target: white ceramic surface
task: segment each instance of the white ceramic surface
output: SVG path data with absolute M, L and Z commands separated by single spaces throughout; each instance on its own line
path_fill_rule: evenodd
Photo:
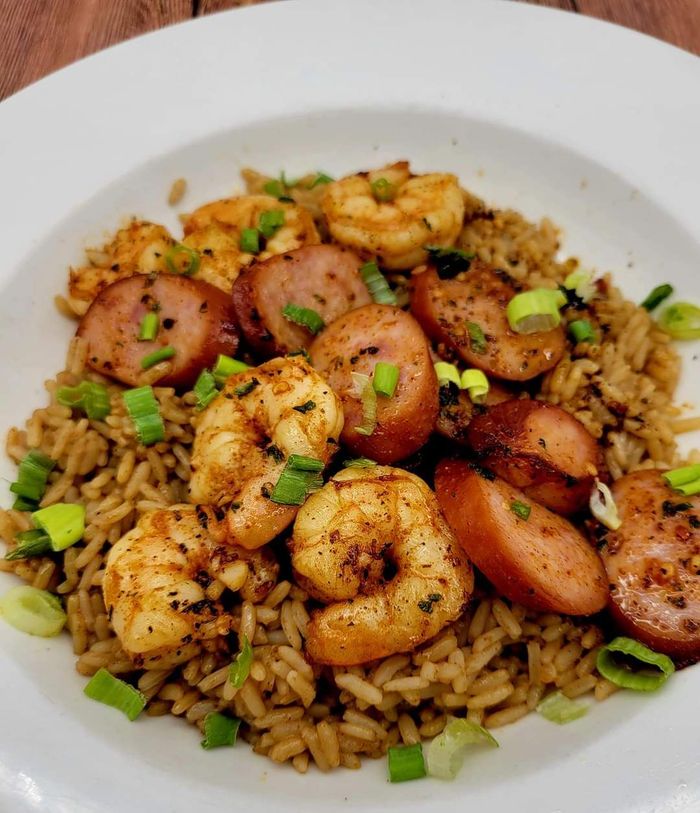
M 54 75 L 0 105 L 0 330 L 1 350 L 0 430 L 4 431 L 43 399 L 41 382 L 59 368 L 71 326 L 53 310 L 52 295 L 64 287 L 66 266 L 131 212 L 177 227 L 165 199 L 171 180 L 182 175 L 190 181 L 183 209 L 236 189 L 240 166 L 251 165 L 274 172 L 323 169 L 334 174 L 409 157 L 418 169 L 456 170 L 464 184 L 497 205 L 514 206 L 534 218 L 549 214 L 565 228 L 565 249 L 600 271 L 612 269 L 629 296 L 641 298 L 655 282 L 672 281 L 685 298 L 700 301 L 700 223 L 696 214 L 700 182 L 700 60 L 640 35 L 580 17 L 494 0 L 292 0 L 198 20 L 120 45 Z M 565 729 L 533 717 L 498 733 L 502 749 L 474 755 L 454 784 L 427 780 L 395 786 L 386 783 L 384 764 L 368 762 L 360 772 L 298 775 L 253 755 L 245 745 L 204 753 L 192 728 L 172 719 L 127 721 L 115 712 L 85 699 L 67 639 L 35 640 L 0 623 L 0 811 L 69 813 L 238 810 L 353 811 L 455 809 L 502 811 L 675 811 L 700 809 L 700 747 L 697 718 L 700 666 L 681 672 L 654 697 L 621 693 Z M 700 401 L 694 347 L 684 347 L 686 369 L 680 399 Z M 11 479 L 14 470 L 3 460 L 0 475 Z M 0 591 L 12 582 L 3 574 Z

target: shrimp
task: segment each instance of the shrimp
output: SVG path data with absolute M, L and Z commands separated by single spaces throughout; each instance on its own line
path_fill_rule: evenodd
M 384 466 L 367 468 L 346 468 L 334 476 L 323 488 L 311 496 L 299 511 L 290 544 L 292 563 L 299 584 L 315 598 L 329 606 L 314 613 L 308 628 L 307 651 L 315 662 L 336 665 L 354 665 L 410 650 L 437 634 L 465 610 L 475 583 L 470 562 L 460 549 L 442 515 L 435 496 L 421 479 L 405 470 Z
M 133 275 L 167 271 L 165 255 L 175 241 L 166 228 L 161 225 L 135 220 L 126 227 L 117 231 L 112 240 L 99 251 L 90 252 L 91 265 L 70 270 L 69 285 L 69 298 L 72 308 L 79 315 L 84 315 L 89 305 L 104 288 L 119 280 Z
M 167 668 L 186 661 L 199 651 L 201 643 L 227 634 L 232 626 L 232 620 L 219 603 L 206 598 L 205 588 L 216 577 L 233 589 L 240 589 L 240 568 L 231 568 L 237 557 L 225 541 L 225 532 L 211 507 L 179 505 L 167 509 L 153 511 L 142 516 L 137 525 L 117 542 L 109 553 L 103 583 L 104 599 L 112 624 L 123 649 L 137 666 L 145 668 Z M 235 573 L 236 583 L 230 582 Z
M 321 459 L 325 465 L 336 450 L 344 420 L 341 402 L 322 377 L 301 357 L 277 358 L 229 378 L 221 393 L 202 414 L 197 424 L 191 465 L 190 502 L 220 506 L 228 505 L 227 522 L 230 543 L 254 550 L 270 541 L 294 520 L 298 507 L 273 503 L 269 497 L 291 453 Z
M 379 170 L 350 176 L 327 185 L 322 204 L 330 233 L 335 240 L 369 256 L 376 255 L 380 263 L 388 269 L 408 269 L 419 265 L 427 259 L 426 245 L 451 246 L 458 237 L 464 217 L 464 205 L 463 194 L 454 175 L 436 173 L 412 176 L 408 162 L 400 162 Z M 372 184 L 382 180 L 386 180 L 392 199 L 386 202 L 375 200 Z

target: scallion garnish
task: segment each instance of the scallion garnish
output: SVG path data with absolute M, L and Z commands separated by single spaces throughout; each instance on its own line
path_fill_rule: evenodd
M 111 413 L 110 398 L 107 388 L 100 383 L 84 380 L 74 387 L 63 386 L 58 388 L 56 392 L 56 401 L 62 405 L 81 410 L 92 420 L 101 420 Z
M 459 381 L 459 385 L 460 389 L 467 390 L 471 401 L 474 403 L 482 403 L 485 399 L 489 390 L 489 381 L 485 374 L 479 369 L 472 368 L 464 371 L 461 375 Z
M 34 512 L 32 516 L 32 520 L 37 528 L 41 529 L 49 536 L 52 550 L 56 552 L 64 550 L 74 544 L 82 538 L 85 528 L 85 509 L 83 505 L 68 503 L 58 503 Z
M 387 751 L 389 780 L 393 783 L 418 779 L 426 776 L 426 772 L 421 743 L 417 743 L 409 746 L 397 746 L 389 747 Z
M 573 292 L 583 305 L 589 302 L 595 295 L 596 291 L 595 283 L 593 281 L 591 272 L 583 270 L 578 270 L 570 273 L 565 279 L 563 287 L 568 290 Z
M 372 193 L 375 199 L 380 202 L 389 202 L 393 200 L 396 194 L 396 190 L 393 184 L 385 178 L 380 178 L 371 182 L 370 185 Z
M 441 361 L 434 364 L 434 368 L 438 381 L 440 387 L 453 383 L 458 387 L 460 387 L 460 376 L 458 368 L 453 364 Z
M 394 293 L 390 288 L 386 280 L 379 270 L 376 262 L 372 261 L 365 264 L 360 268 L 360 273 L 365 284 L 374 302 L 378 304 L 396 305 L 397 301 Z
M 316 334 L 325 327 L 324 320 L 315 310 L 289 303 L 282 309 L 282 314 L 287 320 L 304 327 L 309 330 L 312 334 Z
M 700 464 L 694 464 L 662 473 L 663 478 L 670 487 L 686 496 L 690 496 L 695 494 L 700 493 Z
M 253 378 L 236 387 L 235 386 L 234 391 L 238 398 L 241 398 L 253 391 L 260 383 L 257 378 Z
M 305 414 L 310 411 L 316 408 L 316 404 L 313 400 L 309 400 L 301 404 L 297 405 L 291 408 L 295 411 Z
M 378 362 L 375 366 L 372 381 L 374 391 L 378 394 L 389 398 L 393 397 L 399 378 L 400 371 L 397 365 L 384 362 Z
M 250 365 L 221 353 L 217 358 L 216 362 L 212 370 L 214 376 L 218 385 L 223 385 L 229 377 L 249 369 Z
M 468 321 L 466 325 L 470 341 L 470 348 L 474 353 L 481 354 L 485 354 L 487 347 L 487 341 L 483 330 L 479 324 L 474 322 Z
M 558 290 L 539 288 L 516 294 L 508 303 L 506 313 L 511 329 L 520 334 L 529 334 L 551 330 L 560 324 L 561 316 L 559 309 L 566 301 L 566 297 Z
M 700 308 L 690 303 L 684 302 L 678 302 L 665 309 L 658 320 L 659 325 L 674 339 L 683 340 L 690 340 L 700 338 Z
M 86 685 L 83 692 L 87 697 L 119 710 L 131 721 L 135 720 L 146 706 L 147 701 L 145 696 L 131 685 L 115 677 L 105 668 L 101 667 Z
M 575 320 L 569 323 L 569 330 L 576 343 L 587 342 L 594 342 L 596 338 L 596 334 L 594 329 L 588 320 L 582 319 L 584 320 Z
M 428 775 L 444 779 L 454 779 L 461 768 L 464 758 L 464 750 L 471 745 L 486 745 L 492 747 L 499 747 L 498 742 L 485 728 L 469 720 L 462 718 L 450 718 L 441 734 L 434 738 L 427 750 L 426 759 Z
M 216 396 L 218 393 L 215 376 L 208 370 L 204 368 L 201 372 L 193 388 L 196 399 L 195 410 L 200 411 L 206 408 Z
M 285 220 L 285 215 L 283 210 L 269 210 L 261 213 L 259 220 L 259 230 L 266 239 L 270 239 L 284 224 Z
M 28 634 L 40 637 L 53 637 L 59 634 L 65 625 L 67 617 L 57 596 L 47 591 L 26 585 L 21 585 L 10 589 L 7 593 L 0 598 L 0 615 L 13 627 Z
M 143 318 L 140 325 L 138 336 L 138 341 L 153 341 L 157 335 L 159 327 L 159 318 L 157 314 L 153 312 L 148 312 Z
M 239 245 L 241 250 L 246 253 L 256 254 L 260 251 L 259 231 L 255 228 L 244 228 L 241 232 Z
M 195 250 L 181 243 L 177 243 L 165 252 L 165 261 L 170 271 L 175 274 L 180 274 L 186 276 L 191 276 L 197 273 L 199 269 L 201 260 L 199 253 Z
M 140 364 L 141 368 L 145 370 L 150 368 L 159 363 L 173 357 L 177 351 L 171 346 L 166 346 L 146 355 L 141 359 Z
M 51 551 L 51 540 L 47 533 L 41 529 L 31 529 L 31 530 L 20 532 L 15 535 L 16 546 L 14 550 L 6 554 L 5 559 L 10 561 L 34 557 L 42 555 Z
M 234 688 L 238 689 L 242 687 L 249 675 L 253 659 L 253 654 L 252 647 L 246 635 L 244 634 L 240 643 L 241 648 L 234 661 L 229 668 L 228 680 Z
M 430 261 L 435 268 L 440 279 L 448 279 L 453 278 L 458 274 L 469 270 L 471 263 L 475 256 L 474 253 L 455 248 L 448 248 L 436 245 L 427 245 L 423 247 L 428 252 Z
M 361 458 L 350 459 L 343 461 L 343 467 L 348 467 L 369 468 L 373 467 L 377 465 L 376 461 L 363 457 L 359 457 Z
M 312 189 L 319 185 L 323 185 L 334 182 L 334 179 L 332 177 L 322 172 L 319 172 L 309 186 L 309 189 Z
M 361 401 L 363 413 L 362 418 L 362 423 L 354 428 L 358 434 L 369 436 L 373 433 L 376 427 L 377 419 L 377 397 L 369 376 L 360 373 L 352 372 L 352 378 Z
M 606 527 L 612 530 L 617 530 L 622 524 L 618 514 L 617 507 L 609 487 L 596 478 L 589 500 L 589 505 L 591 512 L 597 520 Z
M 523 502 L 515 500 L 511 502 L 510 507 L 511 512 L 521 519 L 527 521 L 530 515 L 531 511 L 531 506 Z
M 21 460 L 18 467 L 17 480 L 10 485 L 10 491 L 18 496 L 13 507 L 17 510 L 34 510 L 44 495 L 50 473 L 56 465 L 55 461 L 38 450 L 32 449 Z
M 159 406 L 151 386 L 145 386 L 128 390 L 123 393 L 123 397 L 128 413 L 134 424 L 139 442 L 146 446 L 162 441 L 165 436 L 165 427 L 160 413 Z
M 240 724 L 240 719 L 231 717 L 218 712 L 211 712 L 204 717 L 203 730 L 204 737 L 201 742 L 201 746 L 206 750 L 223 746 L 231 746 L 235 745 L 236 739 Z
M 292 454 L 289 455 L 287 465 L 291 468 L 301 471 L 316 472 L 321 472 L 324 467 L 323 461 L 318 459 L 302 455 Z
M 673 294 L 674 290 L 673 286 L 667 283 L 656 287 L 650 292 L 641 304 L 642 307 L 649 311 L 653 311 L 660 304 L 666 299 Z
M 323 462 L 317 459 L 299 455 L 291 454 L 270 496 L 273 502 L 286 505 L 301 505 L 311 492 L 319 489 L 323 484 L 321 472 L 324 466 Z
M 546 719 L 560 725 L 566 724 L 582 717 L 587 714 L 588 708 L 585 704 L 576 702 L 566 696 L 560 691 L 549 693 L 537 706 L 537 712 Z
M 602 676 L 619 687 L 640 691 L 653 691 L 662 686 L 675 670 L 674 663 L 668 656 L 655 652 L 636 640 L 625 637 L 617 637 L 601 648 L 597 657 L 597 669 Z
M 281 181 L 277 179 L 272 179 L 264 184 L 263 189 L 265 193 L 275 198 L 280 199 L 287 197 L 287 190 Z

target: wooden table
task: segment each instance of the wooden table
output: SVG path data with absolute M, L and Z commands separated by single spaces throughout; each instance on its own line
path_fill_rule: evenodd
M 0 100 L 54 70 L 107 46 L 148 31 L 193 17 L 266 0 L 0 0 L 0 40 L 3 44 L 0 54 Z M 606 19 L 639 30 L 700 54 L 700 0 L 522 0 Z

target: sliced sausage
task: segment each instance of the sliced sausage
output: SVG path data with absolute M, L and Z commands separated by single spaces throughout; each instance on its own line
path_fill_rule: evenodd
M 468 440 L 481 462 L 511 484 L 521 488 L 529 497 L 555 511 L 566 514 L 576 513 L 587 504 L 594 481 L 602 465 L 602 457 L 596 442 L 580 421 L 559 407 L 537 400 L 511 400 L 493 407 L 487 413 L 474 418 L 467 431 Z
M 495 381 L 491 381 L 487 395 L 483 403 L 476 404 L 472 402 L 467 391 L 458 389 L 454 383 L 441 386 L 439 392 L 439 412 L 435 427 L 435 431 L 444 437 L 461 445 L 468 445 L 467 434 L 467 429 L 473 418 L 486 413 L 490 407 L 513 398 L 514 394 Z
M 176 352 L 170 361 L 173 370 L 158 381 L 159 385 L 185 388 L 192 385 L 202 369 L 213 364 L 218 354 L 235 355 L 239 341 L 235 315 L 229 297 L 221 290 L 203 281 L 172 274 L 157 275 L 138 275 L 113 283 L 98 295 L 80 322 L 76 333 L 88 341 L 88 364 L 97 371 L 132 386 L 138 386 L 144 374 L 141 364 L 143 357 L 165 346 L 172 346 Z M 144 316 L 150 312 L 157 312 L 160 325 L 155 341 L 138 341 L 139 329 Z
M 610 587 L 610 610 L 624 632 L 657 650 L 682 660 L 697 660 L 700 656 L 700 496 L 684 497 L 666 485 L 659 472 L 654 470 L 637 472 L 623 476 L 611 488 L 622 524 L 617 531 L 607 531 L 601 551 Z
M 552 368 L 561 358 L 565 349 L 565 335 L 561 326 L 545 332 L 523 335 L 511 331 L 506 314 L 507 303 L 523 288 L 505 272 L 495 270 L 475 260 L 468 271 L 460 274 L 457 278 L 441 280 L 435 269 L 431 268 L 415 275 L 412 280 L 411 311 L 432 340 L 443 343 L 457 353 L 468 365 L 477 367 L 498 378 L 515 381 L 526 381 Z M 483 332 L 484 342 L 479 339 L 479 332 Z
M 283 308 L 289 303 L 315 310 L 327 324 L 354 308 L 369 304 L 372 300 L 359 272 L 362 261 L 350 250 L 333 245 L 318 245 L 303 248 L 273 257 L 250 266 L 238 277 L 233 287 L 233 302 L 239 322 L 248 343 L 255 351 L 267 358 L 310 346 L 314 336 L 309 330 L 290 321 L 283 316 Z
M 589 615 L 604 609 L 607 599 L 607 586 L 604 568 L 596 551 L 569 521 L 531 500 L 521 491 L 497 477 L 491 472 L 463 461 L 447 460 L 438 465 L 435 478 L 436 494 L 447 519 L 462 547 L 474 563 L 503 595 L 534 610 L 579 615 Z M 524 505 L 531 509 L 527 519 L 522 518 L 517 512 Z
M 326 378 L 343 403 L 345 422 L 341 440 L 353 453 L 387 464 L 403 459 L 419 449 L 428 439 L 434 427 L 438 409 L 438 387 L 427 340 L 418 324 L 410 314 L 391 306 L 371 304 L 347 313 L 330 324 L 315 340 L 309 350 L 313 364 Z M 381 361 L 395 364 L 401 372 L 393 398 L 377 395 L 377 424 L 373 433 L 367 437 L 355 431 L 363 419 L 362 403 L 352 376 L 352 371 L 372 377 L 376 363 Z

